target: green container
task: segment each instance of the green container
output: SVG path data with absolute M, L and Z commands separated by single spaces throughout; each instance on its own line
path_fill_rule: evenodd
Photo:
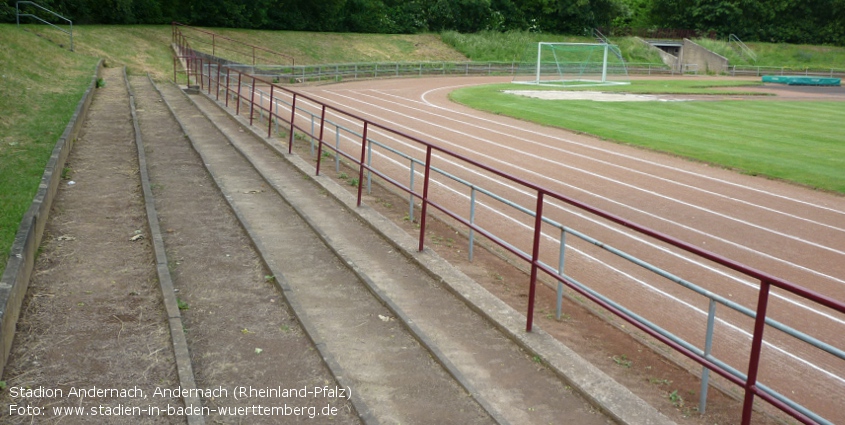
M 824 86 L 841 86 L 841 79 L 837 78 L 802 76 L 763 76 L 761 80 L 765 83 L 773 83 L 791 85 Z

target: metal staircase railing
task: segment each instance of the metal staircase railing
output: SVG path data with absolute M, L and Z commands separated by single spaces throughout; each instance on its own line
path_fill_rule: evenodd
M 731 47 L 738 51 L 740 57 L 745 58 L 746 55 L 749 58 L 754 62 L 758 61 L 757 60 L 757 55 L 743 42 L 734 34 L 729 34 L 729 43 Z
M 31 17 L 64 33 L 69 35 L 70 39 L 70 51 L 74 51 L 73 44 L 73 32 L 72 21 L 57 13 L 31 1 L 18 1 L 16 4 L 16 18 L 17 26 L 20 27 L 20 17 Z M 20 4 L 33 6 L 67 22 L 69 26 L 69 30 L 66 30 L 34 14 L 28 13 L 21 13 Z
M 592 33 L 593 37 L 600 43 L 610 45 L 610 50 L 618 59 L 624 63 L 624 60 L 622 56 L 621 52 L 618 47 L 610 43 L 608 38 L 597 28 L 593 28 Z

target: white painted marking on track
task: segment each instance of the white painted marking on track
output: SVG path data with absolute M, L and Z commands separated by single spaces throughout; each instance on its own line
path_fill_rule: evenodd
M 701 267 L 711 272 L 719 274 L 746 286 L 751 288 L 758 289 L 758 286 L 744 279 L 739 279 L 713 267 L 683 255 L 679 254 L 641 238 L 635 234 L 627 232 L 600 222 L 583 214 L 558 205 L 552 202 L 551 205 L 566 212 L 572 213 L 580 217 L 613 231 L 672 255 L 690 263 Z M 485 175 L 476 171 L 465 167 L 449 159 L 435 155 L 438 159 L 446 162 L 456 167 L 467 171 L 517 192 L 527 196 L 534 196 L 516 187 Z M 772 295 L 789 303 L 832 320 L 841 324 L 845 324 L 845 321 L 839 319 L 819 310 L 813 308 L 788 297 L 776 293 Z M 406 143 L 391 136 L 387 136 L 391 139 L 403 145 L 420 152 L 423 150 L 417 146 Z M 387 121 L 391 124 L 406 128 L 410 128 L 393 122 Z M 493 209 L 496 213 L 512 219 L 497 210 Z M 401 164 L 397 164 L 404 169 L 410 168 Z M 351 108 L 350 105 L 339 104 L 344 107 Z M 326 97 L 315 95 L 325 100 L 329 100 Z M 350 98 L 347 95 L 342 97 Z M 443 186 L 453 191 L 453 189 Z M 671 299 L 677 299 L 670 296 Z
M 428 101 L 426 98 L 432 92 L 443 90 L 450 90 L 458 88 L 473 86 L 478 84 L 473 84 L 469 85 L 459 85 L 436 88 L 427 91 L 421 95 L 422 103 L 434 108 L 441 109 L 452 113 L 471 117 L 483 121 L 513 129 L 549 138 L 581 147 L 639 162 L 643 162 L 650 166 L 665 168 L 676 172 L 691 175 L 697 178 L 705 179 L 774 197 L 842 215 L 845 215 L 845 210 L 841 210 L 805 201 L 779 194 L 711 176 L 706 175 L 637 157 L 632 156 L 568 139 L 558 137 L 536 131 L 530 130 L 509 125 L 481 117 L 476 116 L 452 109 L 437 105 Z
M 458 120 L 445 115 L 440 115 L 427 111 L 419 110 L 444 119 L 454 121 L 464 125 L 482 129 L 493 133 L 503 135 L 569 155 L 588 160 L 636 174 L 642 175 L 674 185 L 711 195 L 798 220 L 841 232 L 845 232 L 845 228 L 839 227 L 761 205 L 748 201 L 674 180 L 604 160 L 570 151 L 565 150 L 557 146 L 541 144 L 535 141 L 470 123 Z M 379 90 L 367 90 L 408 101 L 421 104 L 440 109 L 444 109 L 453 113 L 492 123 L 492 121 L 479 117 L 448 109 L 427 102 L 422 102 L 405 98 Z M 556 136 L 548 135 L 528 130 L 523 131 L 558 141 L 573 143 L 583 147 L 582 144 L 570 141 Z M 510 128 L 514 127 L 496 121 L 495 124 Z M 689 172 L 697 176 L 697 174 Z
M 706 232 L 634 207 L 569 184 L 555 180 L 550 177 L 539 174 L 528 169 L 521 170 L 542 179 L 550 180 L 556 183 L 581 191 L 590 195 L 652 217 L 684 229 L 752 253 L 760 256 L 841 284 L 845 284 L 845 280 L 821 272 L 810 268 L 748 247 L 739 243 L 722 238 Z M 391 113 L 436 127 L 442 127 L 434 123 L 424 121 L 419 118 L 404 114 L 348 96 L 337 94 L 336 95 L 379 109 L 391 112 Z M 507 150 L 514 150 L 514 149 L 468 133 L 448 128 L 443 128 L 460 135 L 477 139 Z M 412 130 L 432 140 L 436 140 L 454 146 L 458 146 L 450 141 L 430 135 L 392 121 L 384 121 L 392 125 Z M 496 162 L 511 166 L 508 162 L 476 151 L 477 155 Z M 548 161 L 547 158 L 520 151 L 520 153 L 539 160 Z M 631 185 L 585 171 L 583 172 L 624 185 Z M 845 256 L 845 252 L 826 247 L 830 250 Z M 577 168 L 561 163 L 554 164 L 578 170 Z M 345 107 L 352 108 L 352 106 L 340 104 Z M 662 195 L 658 195 L 669 199 L 673 199 Z
M 610 265 L 587 253 L 575 247 L 568 247 L 572 251 L 580 255 L 587 260 L 602 265 L 611 271 L 625 277 L 650 291 L 673 301 L 677 304 L 692 310 L 704 317 L 708 316 L 707 312 L 648 283 L 622 270 Z M 777 352 L 827 376 L 835 380 L 845 383 L 845 379 L 828 370 L 786 350 L 775 344 L 764 340 L 763 344 Z M 476 201 L 479 206 L 527 230 L 532 230 L 530 226 L 517 220 L 511 216 L 489 206 L 481 201 Z M 721 318 L 716 317 L 716 321 L 749 340 L 753 339 L 752 334 Z M 432 180 L 435 184 L 468 201 L 469 196 L 437 180 Z M 375 150 L 375 154 L 404 169 L 410 169 L 407 166 Z M 540 232 L 547 241 L 558 243 L 556 238 L 544 232 Z M 403 145 L 412 146 L 386 133 L 385 136 Z M 355 142 L 355 140 L 344 134 L 343 137 Z M 484 175 L 473 170 L 469 170 L 479 175 Z M 345 120 L 351 122 L 347 117 L 340 117 Z M 348 105 L 341 105 L 348 108 Z
M 763 226 L 716 211 L 671 197 L 663 194 L 614 179 L 577 167 L 525 152 L 475 136 L 474 139 L 522 154 L 530 157 L 541 160 L 598 178 L 636 190 L 692 208 L 754 228 L 803 243 L 841 255 L 845 255 L 845 251 L 837 249 Z M 476 125 L 408 106 L 393 102 L 388 102 L 413 110 L 427 113 L 437 117 L 457 122 L 465 126 L 483 128 Z M 530 143 L 548 147 L 533 141 L 507 133 L 508 137 L 515 138 Z M 643 213 L 643 211 L 619 202 L 613 202 L 619 205 Z M 652 214 L 648 215 L 677 225 L 677 223 Z M 483 129 L 497 134 L 505 135 L 505 133 L 485 128 Z M 591 192 L 581 189 L 584 192 L 596 196 L 600 196 Z M 844 231 L 845 229 L 833 227 L 835 230 Z M 464 135 L 468 133 L 458 133 Z M 433 123 L 423 121 L 429 124 Z M 371 104 L 367 105 L 376 106 Z

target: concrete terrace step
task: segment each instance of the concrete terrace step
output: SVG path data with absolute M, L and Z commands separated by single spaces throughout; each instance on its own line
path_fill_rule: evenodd
M 267 270 L 227 202 L 223 198 L 182 129 L 147 77 L 134 76 L 129 79 L 133 89 L 144 157 L 153 195 L 159 231 L 151 230 L 151 237 L 168 257 L 158 259 L 159 265 L 172 272 L 172 285 L 169 289 L 185 306 L 178 332 L 191 348 L 189 362 L 196 374 L 196 388 L 205 389 L 225 388 L 231 392 L 185 404 L 208 408 L 205 423 L 233 423 L 232 418 L 221 412 L 258 406 L 277 408 L 290 403 L 304 409 L 315 409 L 297 416 L 309 416 L 309 422 L 317 424 L 361 424 L 350 402 L 342 397 L 310 397 L 306 399 L 283 399 L 278 397 L 234 396 L 237 387 L 268 388 L 336 388 L 337 382 L 297 323 L 294 314 L 279 299 L 279 291 L 266 281 Z M 271 415 L 249 415 L 249 424 L 275 424 L 287 418 Z M 336 414 L 322 415 L 325 407 L 333 408 Z M 175 297 L 172 308 L 180 315 Z M 199 416 L 188 416 L 189 422 Z
M 338 350 L 349 335 L 341 335 L 336 319 L 321 320 L 340 311 L 363 320 L 347 319 L 354 326 L 343 328 L 363 345 L 357 348 L 381 351 L 362 338 L 379 338 L 367 332 L 377 315 L 390 318 L 388 323 L 403 322 L 390 330 L 407 329 L 488 413 L 496 422 L 517 424 L 574 423 L 585 424 L 612 423 L 611 417 L 623 423 L 658 424 L 670 421 L 541 331 L 529 335 L 511 330 L 524 325 L 522 317 L 429 251 L 419 254 L 413 252 L 413 241 L 400 229 L 367 207 L 355 208 L 349 194 L 329 178 L 313 177 L 313 168 L 297 157 L 281 154 L 279 146 L 263 142 L 205 96 L 190 96 L 191 101 L 219 128 L 231 144 L 221 143 L 213 152 L 239 151 L 275 191 L 248 195 L 250 186 L 226 182 L 229 168 L 217 168 L 216 161 L 205 160 L 223 188 L 273 271 L 283 276 L 299 312 L 314 321 L 315 334 L 330 358 L 336 357 L 354 392 L 373 366 L 366 362 L 377 361 L 380 369 L 398 367 L 404 377 L 404 369 L 417 365 L 401 361 L 395 363 L 386 355 L 371 359 L 350 357 Z M 295 256 L 289 251 L 306 252 L 311 237 L 273 235 L 286 226 L 301 227 L 302 219 L 357 277 L 374 296 L 367 299 L 388 307 L 362 303 L 344 311 L 341 306 L 324 307 L 343 297 L 347 281 L 329 276 L 322 289 L 330 293 L 315 294 L 315 277 L 324 277 L 325 270 L 335 268 L 338 260 L 322 263 Z M 425 413 L 420 423 L 466 423 L 455 410 L 427 397 L 418 397 L 416 389 L 393 388 L 392 397 L 407 398 Z M 177 115 L 198 125 L 206 125 L 188 105 L 188 98 L 171 85 L 161 87 Z M 386 422 L 416 422 L 420 417 L 405 419 L 375 410 L 385 401 L 367 397 L 365 384 L 357 393 L 376 419 Z M 560 378 L 560 374 L 573 377 L 575 386 L 611 416 L 605 416 Z M 291 207 L 272 206 L 263 198 L 283 198 Z M 369 386 L 397 385 L 392 381 L 380 381 L 375 377 L 365 380 Z M 537 364 L 533 355 L 538 352 L 555 370 Z M 204 158 L 211 158 L 211 151 L 199 146 Z M 373 231 L 373 227 L 390 237 L 390 241 Z M 522 346 L 529 346 L 532 356 L 525 352 Z M 464 302 L 473 297 L 473 308 Z M 309 305 L 308 297 L 314 297 L 315 303 Z
M 394 316 L 328 248 L 318 236 L 276 192 L 269 188 L 260 175 L 175 86 L 161 86 L 163 96 L 178 117 L 219 187 L 236 212 L 281 286 L 289 303 L 342 386 L 351 388 L 352 402 L 366 423 L 456 423 L 475 424 L 494 423 L 489 415 L 432 358 L 430 354 Z M 299 186 L 307 182 L 294 172 L 276 169 L 289 182 Z

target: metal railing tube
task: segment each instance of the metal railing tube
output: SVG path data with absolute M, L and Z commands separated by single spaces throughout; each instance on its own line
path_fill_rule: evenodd
M 241 93 L 242 85 L 242 78 L 243 74 L 239 72 L 238 79 L 237 101 L 236 108 L 236 116 L 240 116 L 239 112 L 241 103 L 241 97 L 242 99 Z
M 290 130 L 289 139 L 288 154 L 292 153 L 292 148 L 295 130 L 295 125 L 294 123 L 296 111 L 296 104 L 297 94 L 293 92 L 293 96 L 291 106 Z
M 365 158 L 367 145 L 368 121 L 364 121 L 363 132 L 361 144 L 361 153 L 359 165 L 359 171 L 357 193 L 357 206 L 360 207 L 362 202 L 362 190 L 363 186 L 361 183 L 363 179 L 364 168 L 366 167 L 365 162 Z
M 474 231 L 476 207 L 476 197 L 477 191 L 475 186 L 471 186 L 470 203 L 470 214 L 469 221 L 472 226 L 471 226 L 469 230 L 468 251 L 468 257 L 470 262 L 472 262 L 474 258 Z
M 711 354 L 716 311 L 717 305 L 716 301 L 711 298 L 709 302 L 708 316 L 704 350 L 703 354 L 705 358 L 709 357 Z M 709 386 L 709 373 L 710 371 L 705 365 L 702 369 L 699 406 L 699 413 L 703 415 L 706 411 L 706 403 Z
M 419 250 L 420 252 L 424 251 L 425 231 L 427 215 L 427 209 L 429 202 L 428 196 L 430 180 L 431 162 L 432 151 L 433 149 L 431 145 L 427 145 L 426 149 L 425 166 L 423 189 L 421 212 L 420 225 Z
M 566 237 L 566 229 L 561 227 L 561 233 L 559 247 L 558 270 L 559 275 L 563 276 L 565 271 L 565 259 Z M 558 281 L 556 296 L 556 319 L 560 321 L 562 314 L 563 286 L 562 282 Z
M 533 325 L 533 318 L 535 299 L 536 285 L 538 269 L 538 263 L 540 252 L 540 244 L 542 229 L 542 214 L 544 202 L 544 191 L 538 191 L 537 196 L 533 241 L 528 301 L 527 315 L 526 332 L 531 332 Z
M 324 134 L 325 120 L 326 106 L 322 104 L 321 112 L 320 129 L 317 157 L 315 175 L 320 175 L 320 170 L 322 159 L 323 135 Z
M 369 143 L 367 151 L 367 195 L 371 194 L 372 172 L 371 173 L 372 161 L 372 153 L 373 143 Z M 363 183 L 359 181 L 359 185 Z
M 335 135 L 336 133 L 335 142 L 335 166 L 336 172 L 339 172 L 340 156 L 338 153 L 340 149 L 340 131 L 341 127 L 337 124 L 335 124 Z
M 249 119 L 250 127 L 253 123 L 254 108 L 255 102 L 255 77 L 253 77 L 252 83 L 250 87 L 251 96 L 250 97 L 250 111 L 249 113 L 250 115 Z
M 757 311 L 757 316 L 755 322 L 747 376 L 746 382 L 744 383 L 745 393 L 743 404 L 742 418 L 741 425 L 750 425 L 754 398 L 757 388 L 757 377 L 759 366 L 763 339 L 763 335 L 765 328 L 765 320 L 768 301 L 768 296 L 771 284 L 768 280 L 764 279 L 761 282 L 758 298 Z
M 410 171 L 409 188 L 410 186 L 411 192 L 409 195 L 409 221 L 412 222 L 414 221 L 414 205 L 415 173 L 414 169 L 415 163 L 415 159 L 411 158 L 409 167 Z

